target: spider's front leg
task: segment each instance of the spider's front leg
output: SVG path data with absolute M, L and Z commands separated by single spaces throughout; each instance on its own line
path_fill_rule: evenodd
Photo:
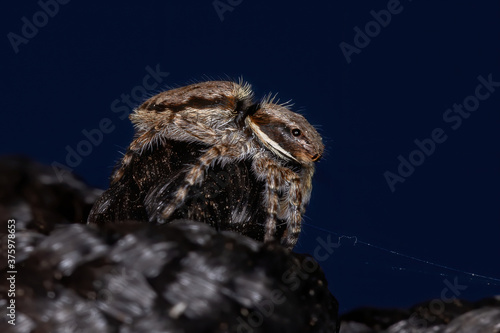
M 302 183 L 300 178 L 292 172 L 289 176 L 289 189 L 286 198 L 288 204 L 286 211 L 287 228 L 283 234 L 282 243 L 283 246 L 291 249 L 296 245 L 300 234 L 302 221 L 302 217 L 305 211 L 305 206 Z
M 292 188 L 294 193 L 299 193 L 293 197 L 300 201 L 300 187 L 295 188 L 294 184 L 298 177 L 290 170 L 281 166 L 272 159 L 264 155 L 257 155 L 254 164 L 254 170 L 260 179 L 264 179 L 264 199 L 267 216 L 265 223 L 265 231 L 264 242 L 274 241 L 276 232 L 278 216 L 283 209 L 280 206 L 280 193 L 285 194 L 285 203 L 289 201 L 289 193 Z M 300 231 L 300 226 L 301 216 L 300 211 L 297 207 L 293 208 L 288 207 L 286 210 L 287 230 L 285 233 L 297 236 Z M 291 248 L 297 242 L 289 241 L 290 236 L 286 236 L 284 246 Z M 293 229 L 293 232 L 289 231 L 291 224 L 298 226 Z
M 267 242 L 275 240 L 276 226 L 277 216 L 279 208 L 279 189 L 282 185 L 281 183 L 282 179 L 278 170 L 274 165 L 269 165 L 267 169 L 267 180 L 265 183 L 265 201 L 267 204 L 267 216 L 265 224 L 265 232 L 264 241 Z

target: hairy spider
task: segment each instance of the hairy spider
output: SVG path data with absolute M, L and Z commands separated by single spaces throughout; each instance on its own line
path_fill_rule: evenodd
M 320 136 L 304 117 L 291 111 L 283 105 L 274 104 L 268 99 L 255 104 L 250 85 L 224 81 L 211 81 L 191 85 L 163 92 L 151 98 L 141 105 L 130 117 L 136 129 L 136 136 L 111 179 L 111 186 L 96 203 L 89 218 L 89 223 L 101 223 L 129 219 L 146 219 L 151 222 L 164 223 L 177 218 L 188 218 L 208 223 L 221 230 L 233 230 L 259 240 L 270 241 L 278 238 L 283 246 L 293 248 L 297 241 L 301 228 L 301 221 L 312 190 L 311 180 L 314 172 L 314 164 L 322 155 L 324 147 Z

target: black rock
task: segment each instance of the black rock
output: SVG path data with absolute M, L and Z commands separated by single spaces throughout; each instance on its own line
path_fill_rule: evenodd
M 264 244 L 232 232 L 219 233 L 206 224 L 183 220 L 161 226 L 152 226 L 142 223 L 117 223 L 99 229 L 79 224 L 57 226 L 49 236 L 30 231 L 19 231 L 17 235 L 30 245 L 19 249 L 16 275 L 16 327 L 7 323 L 8 317 L 2 316 L 0 323 L 0 332 L 269 332 L 336 332 L 338 304 L 328 290 L 327 282 L 319 266 L 311 257 L 292 253 L 277 244 Z M 5 310 L 8 301 L 7 292 L 9 288 L 6 278 L 0 281 L 0 307 Z
M 341 316 L 341 333 L 373 333 L 377 332 L 392 333 L 400 332 L 407 333 L 500 333 L 500 297 L 493 297 L 474 302 L 457 299 L 450 303 L 441 302 L 439 311 L 433 310 L 437 307 L 431 305 L 436 302 L 433 300 L 417 304 L 408 309 L 388 309 L 366 308 L 357 309 Z
M 15 219 L 17 228 L 22 229 L 36 230 L 46 234 L 50 232 L 56 224 L 69 223 L 86 223 L 88 215 L 94 203 L 103 191 L 90 187 L 76 176 L 65 170 L 56 171 L 54 168 L 35 162 L 29 158 L 17 156 L 0 157 L 0 230 L 6 230 L 7 219 Z

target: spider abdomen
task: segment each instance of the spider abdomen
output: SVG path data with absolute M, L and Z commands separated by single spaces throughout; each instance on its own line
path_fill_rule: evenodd
M 90 223 L 104 224 L 108 222 L 131 220 L 144 220 L 160 224 L 179 219 L 190 219 L 206 223 L 218 230 L 234 231 L 260 241 L 264 241 L 266 213 L 263 194 L 264 182 L 257 179 L 251 169 L 251 161 L 247 159 L 223 166 L 217 164 L 207 170 L 203 184 L 190 188 L 183 204 L 167 219 L 161 218 L 161 212 L 167 203 L 171 201 L 176 189 L 183 183 L 185 171 L 185 164 L 193 163 L 200 157 L 203 145 L 181 143 L 167 141 L 163 148 L 144 152 L 140 157 L 136 156 L 119 181 L 114 184 L 96 202 L 89 219 Z M 278 238 L 284 231 L 284 221 L 280 221 L 277 233 Z

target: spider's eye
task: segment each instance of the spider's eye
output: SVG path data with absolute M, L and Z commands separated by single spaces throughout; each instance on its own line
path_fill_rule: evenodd
M 301 135 L 302 134 L 300 130 L 301 129 L 294 128 L 296 129 L 292 129 L 291 132 L 293 136 L 297 137 Z

